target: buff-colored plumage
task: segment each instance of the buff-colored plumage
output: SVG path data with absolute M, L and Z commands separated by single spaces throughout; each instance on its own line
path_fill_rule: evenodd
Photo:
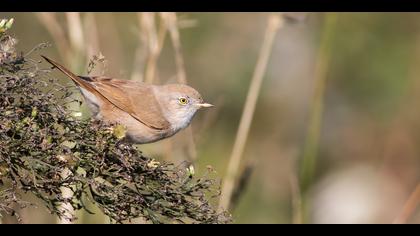
M 44 56 L 42 57 L 72 79 L 80 89 L 87 103 L 95 118 L 107 122 L 123 124 L 127 129 L 127 139 L 134 143 L 148 143 L 157 141 L 172 136 L 180 130 L 188 126 L 197 110 L 203 107 L 211 107 L 212 105 L 203 102 L 201 95 L 194 89 L 186 85 L 178 84 L 160 85 L 151 85 L 140 82 L 102 77 L 93 77 L 77 76 L 58 63 Z M 186 105 L 183 101 L 187 101 Z

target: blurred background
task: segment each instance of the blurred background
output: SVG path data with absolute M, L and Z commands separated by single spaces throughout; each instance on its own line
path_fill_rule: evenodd
M 95 57 L 101 60 L 90 74 L 137 80 L 158 84 L 184 82 L 196 88 L 216 108 L 198 112 L 190 128 L 167 140 L 139 147 L 145 154 L 158 160 L 179 163 L 186 161 L 194 163 L 196 174 L 201 176 L 211 166 L 222 181 L 222 198 L 229 198 L 221 208 L 229 208 L 236 223 L 420 223 L 420 211 L 417 207 L 420 197 L 420 13 L 158 13 L 0 13 L 0 18 L 14 18 L 15 22 L 10 32 L 19 40 L 18 49 L 26 53 L 40 43 L 49 42 L 51 46 L 39 52 L 65 64 L 78 74 L 88 74 L 89 60 Z M 22 210 L 21 215 L 24 223 L 55 223 L 57 219 L 40 206 Z M 79 223 L 105 223 L 105 219 L 97 209 L 95 216 L 78 211 Z M 87 108 L 82 104 L 81 111 L 89 118 Z M 37 52 L 30 57 L 41 60 Z M 72 84 L 58 73 L 64 83 Z M 14 219 L 5 218 L 4 224 Z

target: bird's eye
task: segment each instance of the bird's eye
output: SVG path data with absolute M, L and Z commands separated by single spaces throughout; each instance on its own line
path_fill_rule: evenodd
M 180 99 L 178 100 L 181 105 L 185 105 L 188 104 L 188 99 L 187 99 L 183 97 L 180 97 L 182 98 L 178 98 Z

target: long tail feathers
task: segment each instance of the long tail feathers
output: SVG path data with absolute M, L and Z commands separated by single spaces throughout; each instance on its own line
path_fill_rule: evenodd
M 76 75 L 60 64 L 47 57 L 43 55 L 41 55 L 44 59 L 56 68 L 66 75 L 75 82 L 78 86 L 91 90 L 91 85 L 79 78 L 80 77 Z

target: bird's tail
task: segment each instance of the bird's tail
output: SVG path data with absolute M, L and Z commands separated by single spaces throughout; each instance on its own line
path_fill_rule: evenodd
M 43 55 L 41 55 L 44 59 L 56 68 L 66 75 L 71 79 L 79 86 L 83 88 L 89 88 L 92 86 L 83 80 L 78 76 L 73 73 L 69 70 L 57 62 L 56 62 L 49 58 Z

